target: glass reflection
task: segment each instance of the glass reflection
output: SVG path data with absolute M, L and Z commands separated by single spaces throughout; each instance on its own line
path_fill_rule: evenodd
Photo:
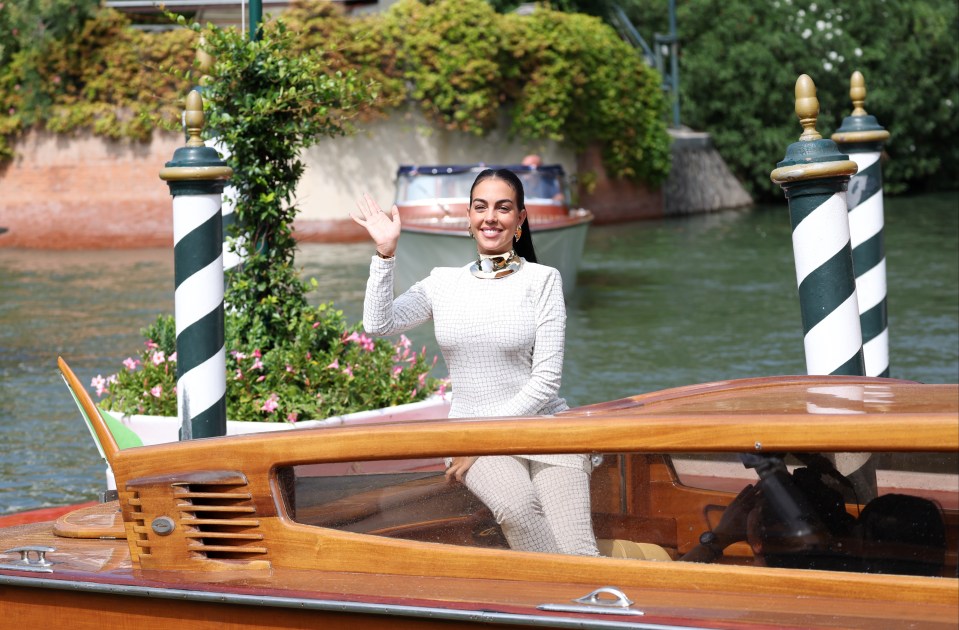
M 732 476 L 725 461 L 712 478 L 702 474 L 702 464 L 686 479 L 677 472 L 689 461 L 709 465 L 694 454 L 614 454 L 599 459 L 590 481 L 592 520 L 600 551 L 604 556 L 652 561 L 678 561 L 956 578 L 959 513 L 959 484 L 955 475 L 936 474 L 911 488 L 893 487 L 881 474 L 878 497 L 858 500 L 853 484 L 836 469 L 829 454 L 791 454 L 740 455 L 738 474 Z M 299 466 L 287 472 L 293 517 L 300 523 L 351 532 L 434 543 L 509 550 L 509 545 L 491 511 L 461 483 L 446 479 L 443 459 L 358 462 Z M 925 458 L 948 458 L 949 454 L 925 454 Z M 881 461 L 886 454 L 871 454 Z

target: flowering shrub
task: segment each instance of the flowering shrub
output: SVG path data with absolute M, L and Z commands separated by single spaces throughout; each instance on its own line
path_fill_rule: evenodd
M 445 393 L 446 381 L 428 376 L 437 358 L 428 359 L 425 348 L 415 351 L 409 339 L 402 335 L 395 342 L 372 338 L 346 322 L 341 311 L 327 303 L 302 312 L 291 341 L 275 344 L 272 348 L 238 347 L 237 327 L 241 322 L 235 314 L 227 316 L 227 415 L 229 419 L 244 421 L 295 422 L 423 400 L 433 393 Z M 173 416 L 177 415 L 175 332 L 172 316 L 161 316 L 153 325 L 142 332 L 148 339 L 138 355 L 126 359 L 120 372 L 106 377 L 98 375 L 91 383 L 107 408 L 125 413 Z
M 304 53 L 295 47 L 297 37 L 280 20 L 266 25 L 255 42 L 233 29 L 207 28 L 204 48 L 216 60 L 210 72 L 217 78 L 204 88 L 208 127 L 231 151 L 236 219 L 245 242 L 256 244 L 226 276 L 225 301 L 225 334 L 228 418 L 235 420 L 293 422 L 422 400 L 442 385 L 428 376 L 433 365 L 422 352 L 414 352 L 405 336 L 395 343 L 370 338 L 346 322 L 341 312 L 328 303 L 313 308 L 306 299 L 307 288 L 294 264 L 296 242 L 293 236 L 296 186 L 304 170 L 302 151 L 324 138 L 350 132 L 349 120 L 357 108 L 368 101 L 366 87 L 349 71 L 327 76 L 321 50 Z M 143 331 L 148 343 L 138 356 L 125 360 L 124 369 L 109 378 L 97 377 L 93 384 L 110 408 L 127 413 L 176 415 L 175 327 L 172 316 L 160 317 L 154 325 Z

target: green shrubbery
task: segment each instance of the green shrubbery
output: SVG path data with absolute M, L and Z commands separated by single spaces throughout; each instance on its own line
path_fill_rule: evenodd
M 782 197 L 780 189 L 769 181 L 769 173 L 783 157 L 786 146 L 802 133 L 794 112 L 793 86 L 799 74 L 809 74 L 816 84 L 821 108 L 818 131 L 828 138 L 851 112 L 848 80 L 855 69 L 864 73 L 868 94 L 865 108 L 892 134 L 885 146 L 889 157 L 883 167 L 886 192 L 894 193 L 926 186 L 955 187 L 954 173 L 959 172 L 959 145 L 949 140 L 959 133 L 959 52 L 957 37 L 957 4 L 952 0 L 918 0 L 910 2 L 887 0 L 693 0 L 678 4 L 678 21 L 682 43 L 681 78 L 683 123 L 708 132 L 731 168 L 760 196 Z
M 232 243 L 235 249 L 245 250 L 242 264 L 227 273 L 225 328 L 227 359 L 227 416 L 233 420 L 299 421 L 417 401 L 436 391 L 442 384 L 428 375 L 434 363 L 427 361 L 424 350 L 417 354 L 404 336 L 395 342 L 370 339 L 329 303 L 312 308 L 306 300 L 307 289 L 293 263 L 296 244 L 291 231 L 295 216 L 294 191 L 305 167 L 300 159 L 303 149 L 325 138 L 350 132 L 350 119 L 371 101 L 365 85 L 351 71 L 323 73 L 322 51 L 301 51 L 295 44 L 296 38 L 281 21 L 266 25 L 258 41 L 250 41 L 234 30 L 207 28 L 203 47 L 215 60 L 209 72 L 217 78 L 202 89 L 208 112 L 207 126 L 231 152 L 237 225 L 241 226 Z M 98 376 L 93 383 L 109 407 L 126 413 L 176 415 L 176 339 L 173 317 L 161 316 L 154 325 L 143 331 L 147 342 L 137 357 L 127 358 L 121 371 L 107 378 Z
M 326 0 L 298 0 L 282 18 L 297 35 L 295 45 L 321 59 L 315 71 L 333 77 L 337 72 L 354 74 L 361 83 L 374 83 L 377 98 L 357 110 L 365 116 L 382 115 L 408 100 L 416 101 L 430 120 L 439 125 L 480 135 L 498 124 L 503 106 L 514 108 L 512 133 L 527 140 L 557 139 L 578 150 L 593 142 L 602 145 L 609 173 L 656 185 L 668 172 L 668 137 L 665 131 L 665 112 L 659 77 L 598 18 L 541 9 L 531 16 L 497 14 L 484 0 L 402 0 L 380 15 L 346 19 Z M 124 28 L 125 17 L 104 8 L 70 37 L 50 39 L 32 52 L 16 51 L 0 69 L 0 85 L 11 88 L 0 95 L 0 133 L 5 141 L 36 124 L 61 132 L 84 128 L 115 137 L 143 139 L 160 120 L 173 120 L 190 82 L 183 78 L 194 56 L 195 34 L 185 29 L 166 33 L 143 33 Z M 30 107 L 14 89 L 29 77 L 39 77 L 44 99 Z M 10 156 L 10 144 L 0 144 L 0 153 Z
M 370 338 L 345 320 L 342 313 L 330 304 L 322 304 L 318 308 L 301 310 L 289 336 L 261 348 L 243 341 L 244 317 L 231 314 L 226 319 L 227 375 L 227 418 L 240 421 L 293 422 L 323 418 L 363 410 L 388 407 L 421 400 L 436 392 L 443 393 L 447 383 L 428 376 L 436 360 L 428 360 L 424 349 L 416 351 L 404 335 L 394 342 Z M 173 316 L 161 316 L 154 324 L 142 331 L 146 341 L 142 350 L 123 361 L 123 367 L 115 374 L 105 377 L 98 375 L 91 384 L 102 398 L 104 407 L 125 413 L 167 416 L 177 416 L 175 330 Z

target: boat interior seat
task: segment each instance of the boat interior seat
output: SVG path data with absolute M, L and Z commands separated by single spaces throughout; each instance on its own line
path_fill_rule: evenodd
M 672 557 L 664 547 L 651 543 L 640 543 L 623 539 L 597 539 L 597 546 L 601 554 L 607 557 L 654 561 L 672 561 Z

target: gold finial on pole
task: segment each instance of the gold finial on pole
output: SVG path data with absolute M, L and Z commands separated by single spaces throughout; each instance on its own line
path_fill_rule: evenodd
M 864 104 L 866 97 L 866 88 L 863 74 L 857 70 L 852 74 L 850 82 L 850 97 L 854 107 L 851 116 L 865 116 L 867 113 L 864 108 Z
M 199 85 L 206 85 L 209 81 L 208 73 L 214 62 L 214 58 L 210 54 L 205 48 L 206 41 L 204 36 L 201 34 L 198 40 L 196 54 L 196 65 L 201 74 L 198 81 Z
M 803 128 L 803 132 L 799 138 L 800 141 L 809 141 L 818 140 L 822 138 L 816 129 L 816 124 L 819 112 L 819 102 L 816 96 L 816 88 L 812 79 L 807 74 L 802 74 L 797 80 L 795 87 L 795 111 Z
M 186 103 L 184 115 L 184 124 L 187 130 L 188 138 L 186 146 L 191 147 L 204 146 L 204 141 L 200 138 L 204 123 L 204 119 L 202 98 L 197 90 L 191 90 L 186 98 Z

